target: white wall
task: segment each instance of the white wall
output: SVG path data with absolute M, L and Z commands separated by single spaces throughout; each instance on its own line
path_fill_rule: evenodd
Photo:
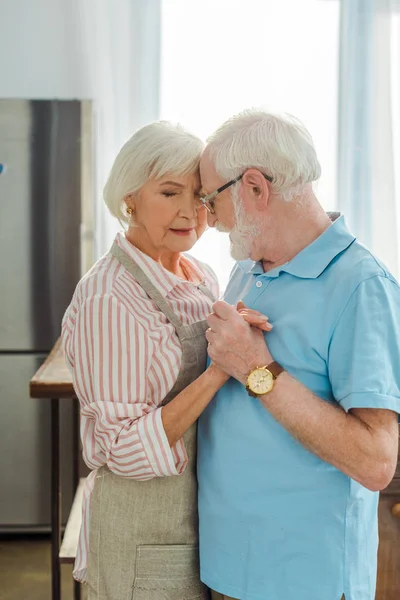
M 90 81 L 84 77 L 85 69 L 85 60 L 79 23 L 79 0 L 0 0 L 0 97 L 17 98 L 90 98 Z

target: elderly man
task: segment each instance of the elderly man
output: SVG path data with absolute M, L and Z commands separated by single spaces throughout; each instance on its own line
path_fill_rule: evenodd
M 249 600 L 374 600 L 376 577 L 378 491 L 389 485 L 396 467 L 398 444 L 398 414 L 400 410 L 400 288 L 388 270 L 348 231 L 342 216 L 332 223 L 315 196 L 311 184 L 320 176 L 320 168 L 310 135 L 296 119 L 249 110 L 229 120 L 209 139 L 201 164 L 203 199 L 209 210 L 209 225 L 230 234 L 232 256 L 239 261 L 233 269 L 224 300 L 216 303 L 208 320 L 209 357 L 232 376 L 200 418 L 198 459 L 201 579 L 214 590 L 214 597 Z M 235 310 L 241 299 L 247 306 L 267 314 L 274 329 L 265 334 L 247 325 Z

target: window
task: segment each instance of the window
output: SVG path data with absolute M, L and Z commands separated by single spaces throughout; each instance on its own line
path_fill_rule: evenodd
M 163 0 L 162 14 L 161 118 L 180 122 L 204 139 L 225 120 L 242 109 L 257 106 L 280 112 L 289 112 L 302 120 L 313 136 L 322 167 L 322 177 L 317 186 L 318 197 L 327 210 L 335 208 L 336 180 L 338 29 L 339 25 L 339 0 L 226 0 Z M 192 251 L 193 255 L 211 264 L 219 277 L 223 289 L 226 285 L 233 262 L 229 255 L 229 241 L 226 235 L 208 230 Z

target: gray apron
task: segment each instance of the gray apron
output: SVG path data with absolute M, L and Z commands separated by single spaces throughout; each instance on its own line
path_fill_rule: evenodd
M 208 598 L 208 589 L 200 582 L 199 571 L 196 459 L 197 424 L 193 424 L 183 437 L 188 457 L 188 463 L 183 475 L 142 481 L 121 477 L 113 473 L 105 466 L 100 468 L 96 476 L 90 506 L 88 574 L 88 600 L 191 600 Z M 182 348 L 182 363 L 175 386 L 164 399 L 162 405 L 166 404 L 205 371 L 207 342 L 204 333 L 208 326 L 204 320 L 185 327 L 137 264 L 114 243 L 111 253 L 129 272 L 175 328 Z M 214 301 L 211 293 L 204 285 L 198 285 L 199 289 Z

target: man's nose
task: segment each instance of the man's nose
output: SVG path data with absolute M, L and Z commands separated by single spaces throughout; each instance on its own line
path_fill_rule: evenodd
M 207 212 L 207 223 L 209 227 L 214 227 L 214 225 L 217 219 L 216 220 L 216 215 L 209 212 Z

